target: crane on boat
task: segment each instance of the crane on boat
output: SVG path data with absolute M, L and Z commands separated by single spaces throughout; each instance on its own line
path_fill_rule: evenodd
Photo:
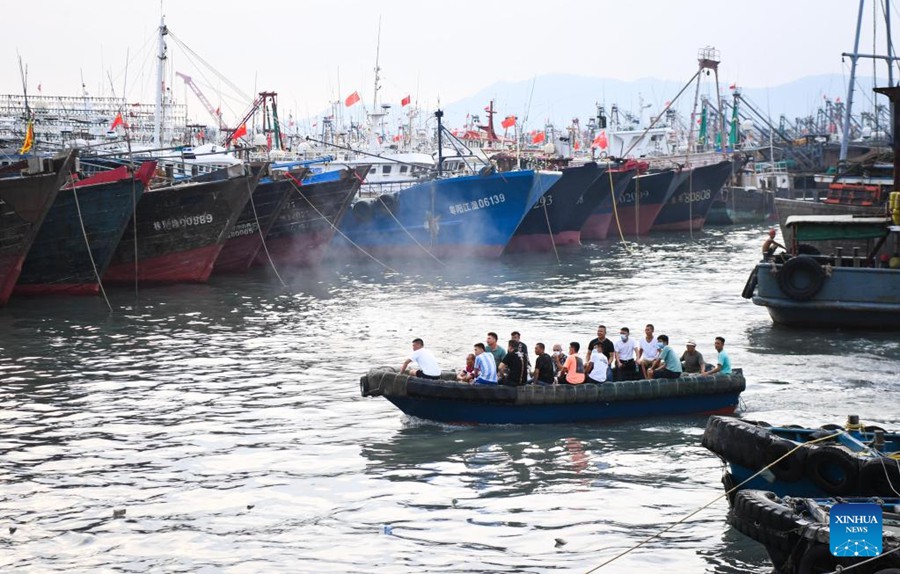
M 224 132 L 228 129 L 222 118 L 221 110 L 213 107 L 209 101 L 192 79 L 192 77 L 177 71 L 176 75 L 181 78 L 194 94 L 201 102 L 208 112 L 218 124 L 218 128 Z

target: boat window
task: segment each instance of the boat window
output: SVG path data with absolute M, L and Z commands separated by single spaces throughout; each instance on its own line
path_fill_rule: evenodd
M 376 170 L 376 169 L 374 166 L 370 168 L 369 173 L 371 174 L 375 174 Z
M 403 166 L 400 166 L 400 173 L 407 173 L 409 168 L 409 167 L 405 165 L 401 165 Z
M 389 165 L 384 165 L 386 166 L 382 166 L 382 173 L 385 174 L 390 174 L 391 170 L 391 166 Z

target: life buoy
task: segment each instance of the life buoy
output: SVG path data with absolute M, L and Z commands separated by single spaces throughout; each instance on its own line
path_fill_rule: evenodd
M 366 221 L 370 219 L 372 215 L 372 206 L 369 201 L 359 200 L 352 205 L 351 210 L 354 217 L 357 221 Z
M 749 276 L 746 282 L 741 294 L 743 298 L 748 299 L 752 298 L 754 292 L 758 283 L 758 267 L 754 267 Z
M 824 284 L 826 276 L 824 269 L 813 257 L 803 255 L 789 259 L 781 268 L 777 276 L 778 285 L 783 293 L 792 299 L 799 301 L 809 300 L 819 292 Z
M 776 463 L 780 459 L 796 448 L 796 444 L 788 440 L 777 437 L 773 437 L 766 449 L 766 455 L 771 466 L 770 469 L 775 476 L 780 480 L 791 482 L 799 481 L 805 475 L 805 470 L 806 448 L 800 448 L 795 451 L 785 458 Z
M 807 474 L 813 483 L 828 493 L 834 495 L 849 494 L 857 489 L 859 473 L 859 462 L 853 455 L 837 446 L 822 446 L 814 448 L 807 456 L 806 463 Z

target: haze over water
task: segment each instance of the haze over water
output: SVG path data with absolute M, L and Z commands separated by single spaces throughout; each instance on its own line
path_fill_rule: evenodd
M 594 243 L 560 253 L 507 257 L 499 260 L 420 264 L 394 263 L 401 273 L 388 273 L 374 263 L 333 262 L 317 270 L 286 273 L 287 290 L 264 270 L 245 277 L 216 277 L 207 285 L 144 289 L 137 300 L 130 290 L 111 291 L 112 315 L 100 299 L 13 299 L 0 316 L 0 571 L 49 572 L 586 572 L 721 495 L 721 462 L 699 445 L 706 417 L 655 418 L 602 425 L 450 427 L 408 418 L 383 399 L 359 397 L 358 379 L 371 365 L 400 365 L 419 335 L 447 369 L 461 367 L 465 354 L 492 329 L 505 337 L 515 328 L 528 345 L 589 341 L 601 322 L 614 334 L 625 324 L 638 336 L 649 321 L 681 351 L 692 336 L 709 363 L 714 361 L 713 337 L 723 335 L 734 365 L 743 368 L 748 384 L 740 417 L 817 426 L 858 414 L 864 422 L 896 430 L 900 345 L 894 333 L 792 330 L 773 326 L 765 310 L 739 297 L 764 235 L 762 228 L 734 227 L 694 234 L 655 235 L 626 249 L 616 242 Z M 763 547 L 727 527 L 724 499 L 598 572 L 770 572 Z

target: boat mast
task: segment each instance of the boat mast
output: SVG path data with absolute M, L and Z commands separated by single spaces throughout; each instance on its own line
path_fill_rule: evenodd
M 163 109 L 165 63 L 167 58 L 167 49 L 165 37 L 168 34 L 163 15 L 160 22 L 159 30 L 157 62 L 156 104 L 154 118 L 154 147 L 158 149 L 162 147 L 162 139 Z
M 859 46 L 865 0 L 860 0 L 856 27 L 853 53 L 842 53 L 842 57 L 849 57 L 851 61 L 851 69 L 848 86 L 848 90 L 842 128 L 842 135 L 839 162 L 846 161 L 849 146 L 850 128 L 850 123 L 855 85 L 857 61 L 859 58 L 882 59 L 887 63 L 888 71 L 888 82 L 890 87 L 894 86 L 892 65 L 900 58 L 894 57 L 891 34 L 889 0 L 885 0 L 885 20 L 887 51 L 887 55 L 869 54 L 859 54 Z
M 374 113 L 378 108 L 378 92 L 380 88 L 379 81 L 380 83 L 380 68 L 379 64 L 380 54 L 380 43 L 381 21 L 381 17 L 379 17 L 379 21 L 377 37 L 376 52 L 376 59 L 374 71 L 374 77 L 373 104 L 372 109 Z

